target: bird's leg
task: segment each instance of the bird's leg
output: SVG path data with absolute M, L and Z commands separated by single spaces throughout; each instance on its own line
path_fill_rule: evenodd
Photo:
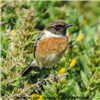
M 45 86 L 46 84 L 46 82 L 43 77 L 44 67 L 42 68 L 41 79 L 41 84 L 42 82 Z
M 56 81 L 58 83 L 57 77 L 58 79 L 58 77 L 55 71 L 55 66 L 53 67 L 54 71 L 54 81 Z

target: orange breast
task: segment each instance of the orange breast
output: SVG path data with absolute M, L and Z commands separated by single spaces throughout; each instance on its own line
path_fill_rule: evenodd
M 61 53 L 65 51 L 68 44 L 68 37 L 61 37 L 63 38 L 59 37 L 47 37 L 41 40 L 40 41 L 37 48 L 35 53 L 36 57 L 36 58 L 44 56 L 44 55 L 48 55 L 54 53 Z

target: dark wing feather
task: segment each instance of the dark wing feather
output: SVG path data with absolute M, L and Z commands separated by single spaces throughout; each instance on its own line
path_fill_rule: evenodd
M 23 77 L 27 75 L 33 68 L 34 67 L 36 66 L 30 66 L 30 64 L 26 67 L 25 67 L 21 73 L 21 77 Z
M 32 69 L 32 68 L 36 66 L 31 66 L 32 61 L 28 66 L 24 68 L 21 74 L 22 77 L 26 76 Z M 40 40 L 44 34 L 45 33 L 40 33 L 37 38 L 34 45 L 34 59 L 35 57 L 35 52 L 37 47 Z
M 45 33 L 40 33 L 37 38 L 34 44 L 34 59 L 35 57 L 35 52 L 37 47 L 40 40 L 44 34 Z

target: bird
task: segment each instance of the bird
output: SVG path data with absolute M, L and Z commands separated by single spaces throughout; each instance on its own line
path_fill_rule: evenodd
M 55 71 L 55 66 L 61 58 L 67 48 L 68 44 L 68 36 L 66 35 L 66 31 L 68 27 L 75 25 L 73 24 L 68 24 L 65 20 L 61 19 L 56 19 L 58 20 L 54 20 L 50 22 L 38 36 L 34 44 L 34 60 L 26 67 L 25 67 L 21 73 L 21 77 L 25 77 L 33 68 L 37 66 L 42 70 L 41 75 L 41 80 L 40 82 L 46 85 L 46 81 L 45 83 L 43 76 L 44 68 L 53 68 L 54 70 L 54 81 L 58 82 L 57 77 L 57 75 Z

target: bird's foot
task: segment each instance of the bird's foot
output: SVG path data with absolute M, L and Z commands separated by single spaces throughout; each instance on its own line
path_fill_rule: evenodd
M 58 84 L 58 79 L 57 81 L 58 77 L 56 73 L 54 75 L 54 82 L 55 80 Z
M 47 85 L 46 81 L 42 78 L 44 77 L 42 77 L 40 83 L 41 85 L 41 83 L 45 85 Z

